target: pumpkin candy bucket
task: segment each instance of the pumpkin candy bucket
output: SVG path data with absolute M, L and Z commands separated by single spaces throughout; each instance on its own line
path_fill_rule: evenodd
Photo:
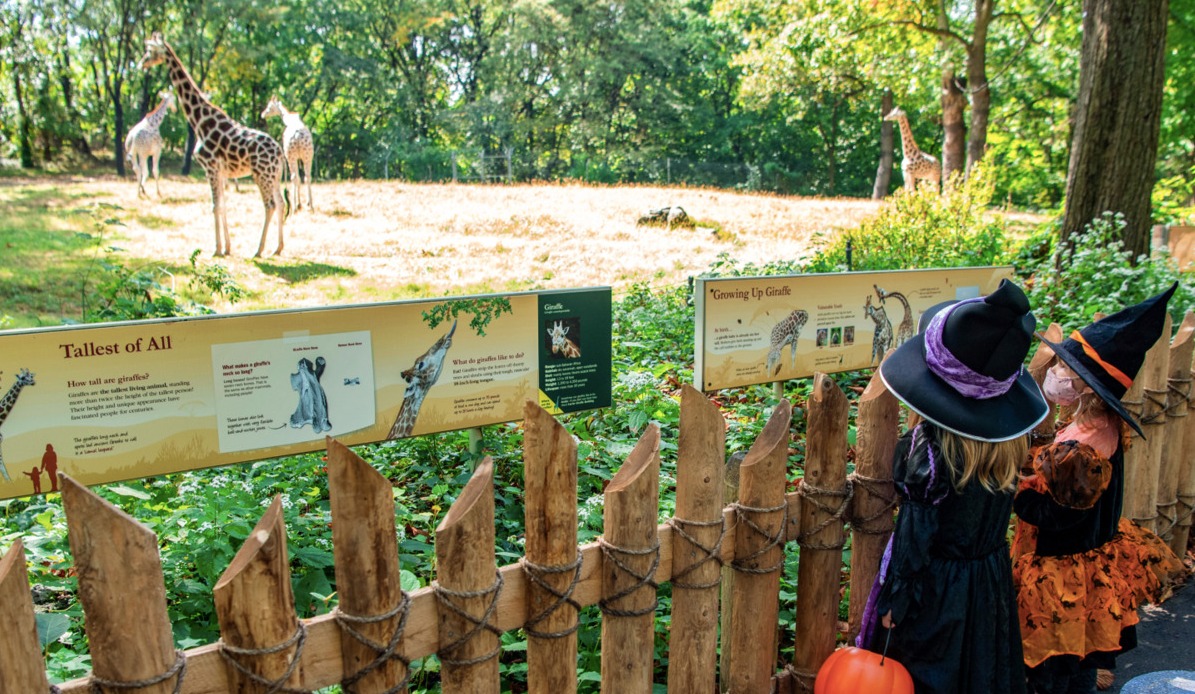
M 900 663 L 877 653 L 857 647 L 845 647 L 837 650 L 829 656 L 818 671 L 815 682 L 814 694 L 913 694 L 914 686 L 910 674 Z

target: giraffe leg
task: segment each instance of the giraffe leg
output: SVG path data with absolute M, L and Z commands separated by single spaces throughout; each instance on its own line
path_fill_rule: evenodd
M 265 214 L 259 246 L 253 258 L 260 258 L 264 251 L 271 221 L 275 213 L 278 213 L 279 239 L 279 245 L 274 254 L 279 255 L 283 248 L 283 227 L 285 214 L 282 208 L 283 204 L 281 189 L 280 172 L 269 178 L 266 174 L 254 172 L 254 178 L 261 193 Z
M 223 197 L 226 180 L 217 170 L 208 170 L 208 178 L 212 193 L 212 209 L 215 227 L 215 250 L 214 255 L 218 257 L 228 254 L 228 249 L 221 246 L 221 219 L 223 215 L 224 202 Z M 227 238 L 227 230 L 224 234 Z
M 0 477 L 2 477 L 4 481 L 11 481 L 11 478 L 9 474 L 6 466 L 3 460 L 2 454 L 0 454 Z M 0 432 L 0 445 L 3 441 L 3 436 Z
M 139 152 L 135 152 L 133 156 L 133 168 L 138 181 L 138 197 L 146 196 L 147 194 L 144 187 L 144 183 L 146 175 L 145 167 L 146 161 Z
M 299 175 L 298 176 L 299 160 L 296 154 L 288 158 L 289 182 L 289 186 L 291 194 L 291 202 L 296 212 L 302 210 L 302 203 L 299 195 L 301 191 Z
M 305 159 L 303 166 L 303 173 L 306 183 L 308 198 L 308 207 L 309 211 L 314 209 L 312 198 L 312 173 L 313 155 Z
M 161 197 L 160 188 L 160 151 L 153 155 L 153 163 L 156 192 L 159 198 Z

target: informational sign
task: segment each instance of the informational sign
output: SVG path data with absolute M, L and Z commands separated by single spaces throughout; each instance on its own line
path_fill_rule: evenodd
M 609 287 L 548 292 L 490 295 L 306 310 L 277 311 L 0 332 L 0 499 L 56 490 L 58 471 L 92 484 L 256 460 L 322 449 L 329 435 L 349 445 L 519 420 L 528 399 L 556 413 L 608 407 L 611 400 L 611 293 Z
M 812 376 L 816 372 L 833 373 L 877 366 L 888 349 L 896 348 L 916 332 L 917 323 L 924 310 L 943 301 L 981 296 L 995 290 L 1002 279 L 1013 278 L 1011 266 L 698 279 L 695 284 L 696 336 L 694 379 L 697 387 L 705 391 Z

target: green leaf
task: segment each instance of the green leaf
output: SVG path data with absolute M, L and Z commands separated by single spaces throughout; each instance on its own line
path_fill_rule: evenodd
M 147 500 L 151 499 L 151 495 L 141 490 L 135 489 L 126 485 L 120 484 L 114 484 L 106 488 L 112 492 L 120 495 L 138 498 L 143 500 Z
M 40 645 L 43 651 L 52 643 L 56 641 L 69 631 L 70 625 L 70 620 L 66 615 L 58 613 L 39 612 L 34 614 Z

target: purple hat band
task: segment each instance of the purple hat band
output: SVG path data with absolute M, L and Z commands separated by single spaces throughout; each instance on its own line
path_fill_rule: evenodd
M 956 358 L 942 342 L 942 336 L 946 320 L 952 312 L 963 305 L 985 301 L 983 296 L 961 301 L 943 310 L 933 317 L 926 329 L 924 339 L 927 367 L 962 396 L 977 399 L 989 399 L 1006 394 L 1017 379 L 1020 370 L 1015 371 L 1008 378 L 1001 380 L 976 372 Z

